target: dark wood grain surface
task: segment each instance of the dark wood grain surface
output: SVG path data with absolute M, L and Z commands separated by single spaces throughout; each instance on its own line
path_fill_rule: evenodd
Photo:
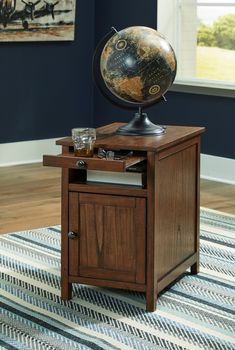
M 141 136 L 130 136 L 117 135 L 116 132 L 117 128 L 123 125 L 123 123 L 114 123 L 107 126 L 103 127 L 97 129 L 97 139 L 94 147 L 100 147 L 108 149 L 127 149 L 147 151 L 159 151 L 164 148 L 169 147 L 173 144 L 175 145 L 193 137 L 202 134 L 206 129 L 202 127 L 172 126 L 167 126 L 166 133 L 163 135 L 151 135 L 143 137 Z M 57 145 L 72 146 L 72 141 L 71 137 L 67 137 L 56 142 Z

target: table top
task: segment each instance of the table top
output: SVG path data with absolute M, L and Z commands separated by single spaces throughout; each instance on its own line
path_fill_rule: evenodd
M 166 130 L 165 134 L 161 135 L 150 135 L 132 136 L 120 135 L 116 134 L 116 130 L 121 126 L 125 125 L 125 123 L 118 123 L 116 122 L 96 129 L 97 135 L 97 139 L 94 147 L 100 147 L 106 149 L 128 149 L 142 151 L 159 151 L 169 147 L 172 145 L 176 145 L 182 142 L 197 136 L 199 136 L 205 131 L 205 127 L 179 126 L 166 126 Z M 73 146 L 72 137 L 67 137 L 56 141 L 56 145 L 69 146 L 67 147 Z

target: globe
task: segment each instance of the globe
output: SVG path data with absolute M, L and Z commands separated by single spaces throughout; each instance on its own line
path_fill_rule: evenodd
M 153 133 L 160 134 L 166 131 L 161 128 L 157 127 L 147 119 L 147 114 L 142 112 L 142 108 L 151 105 L 160 101 L 175 79 L 177 65 L 174 50 L 168 42 L 157 30 L 142 26 L 132 26 L 119 31 L 115 30 L 114 34 L 110 37 L 104 45 L 100 55 L 100 73 L 106 87 L 111 94 L 121 101 L 139 108 L 139 112 L 135 116 L 135 120 L 131 121 L 131 124 L 121 129 L 123 134 L 149 134 Z

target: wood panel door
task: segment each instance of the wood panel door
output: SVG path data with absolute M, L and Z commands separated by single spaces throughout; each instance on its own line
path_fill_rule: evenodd
M 146 229 L 146 199 L 142 198 L 122 196 L 97 194 L 70 192 L 69 199 L 69 214 L 70 230 L 77 234 L 77 239 L 69 239 L 69 274 L 82 277 L 103 279 L 144 284 L 145 283 Z

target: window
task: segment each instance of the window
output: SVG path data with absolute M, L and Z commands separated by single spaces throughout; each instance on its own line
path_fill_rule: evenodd
M 171 44 L 175 50 L 178 64 L 177 76 L 172 90 L 205 93 L 235 97 L 235 0 L 158 0 L 158 24 L 157 28 L 167 39 Z

